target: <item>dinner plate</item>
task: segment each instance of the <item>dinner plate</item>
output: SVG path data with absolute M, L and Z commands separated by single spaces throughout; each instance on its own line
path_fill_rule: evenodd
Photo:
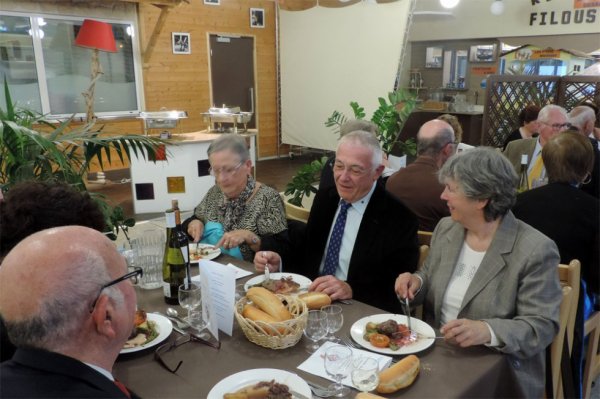
M 207 399 L 222 399 L 226 393 L 232 393 L 247 386 L 255 384 L 261 381 L 269 381 L 274 380 L 278 383 L 287 385 L 293 391 L 310 398 L 312 395 L 310 388 L 306 382 L 296 374 L 284 370 L 264 368 L 262 369 L 254 369 L 242 371 L 227 377 L 222 380 L 215 385 L 208 394 Z
M 212 248 L 215 250 L 208 253 L 210 254 L 206 255 L 202 255 L 201 258 L 195 259 L 190 258 L 190 262 L 193 263 L 198 263 L 200 259 L 201 260 L 211 260 L 221 255 L 221 249 L 219 248 L 215 248 L 213 245 L 201 243 L 189 243 L 189 250 L 191 254 L 194 250 L 195 250 L 203 248 Z
M 172 331 L 173 327 L 171 321 L 167 318 L 161 315 L 154 313 L 147 313 L 147 319 L 156 323 L 156 327 L 158 330 L 158 336 L 153 340 L 145 344 L 138 346 L 130 348 L 124 348 L 119 352 L 122 354 L 137 352 L 157 345 L 163 341 L 168 338 Z
M 300 285 L 299 289 L 300 291 L 305 290 L 309 287 L 312 282 L 310 279 L 302 275 L 291 273 L 270 273 L 270 279 L 275 280 L 279 280 L 283 277 L 287 278 L 291 276 L 293 281 Z M 251 287 L 264 281 L 265 278 L 263 274 L 261 274 L 250 279 L 245 283 L 244 288 L 246 291 Z
M 419 338 L 414 342 L 408 345 L 402 347 L 395 351 L 388 348 L 381 348 L 371 345 L 369 341 L 364 340 L 363 336 L 365 331 L 366 324 L 369 322 L 380 323 L 392 319 L 398 323 L 407 325 L 407 317 L 403 315 L 389 314 L 378 314 L 376 315 L 368 316 L 360 319 L 353 324 L 350 331 L 350 335 L 354 341 L 366 349 L 371 351 L 389 355 L 402 355 L 416 353 L 425 350 L 434 343 L 435 339 L 431 338 Z M 423 336 L 430 337 L 436 336 L 433 328 L 426 323 L 412 316 L 411 321 L 412 330 Z

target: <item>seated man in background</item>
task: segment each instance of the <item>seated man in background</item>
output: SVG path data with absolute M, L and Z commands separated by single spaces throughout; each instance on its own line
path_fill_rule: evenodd
M 509 142 L 503 153 L 508 159 L 519 174 L 521 166 L 521 156 L 525 154 L 527 155 L 528 166 L 527 170 L 529 187 L 532 188 L 544 184 L 546 174 L 541 155 L 542 148 L 550 138 L 569 127 L 567 112 L 564 108 L 553 104 L 550 104 L 543 107 L 538 114 L 538 130 L 539 136 L 536 138 L 520 139 Z
M 515 216 L 538 230 L 556 242 L 563 265 L 574 259 L 581 260 L 582 289 L 580 290 L 579 307 L 577 314 L 572 355 L 572 368 L 575 380 L 574 385 L 579 391 L 581 384 L 581 370 L 584 320 L 591 314 L 600 292 L 600 201 L 577 188 L 589 176 L 593 163 L 593 155 L 592 146 L 587 137 L 575 132 L 565 132 L 552 138 L 543 148 L 542 155 L 548 176 L 549 184 L 519 194 L 513 210 Z
M 574 107 L 569 114 L 569 121 L 572 128 L 576 130 L 581 134 L 588 137 L 592 145 L 594 154 L 594 160 L 593 169 L 589 181 L 582 183 L 580 187 L 582 190 L 595 197 L 600 199 L 600 151 L 598 147 L 598 141 L 594 136 L 594 131 L 596 118 L 594 109 L 586 105 Z
M 80 225 L 89 227 L 101 232 L 106 230 L 105 220 L 102 211 L 96 202 L 86 193 L 80 192 L 65 183 L 55 182 L 26 181 L 12 186 L 3 201 L 0 202 L 0 261 L 18 243 L 26 237 L 38 231 L 53 227 L 69 225 Z M 0 319 L 0 361 L 10 360 L 16 349 L 9 340 L 1 316 Z
M 314 280 L 309 290 L 324 292 L 334 300 L 353 298 L 391 312 L 400 312 L 399 301 L 393 291 L 395 277 L 399 272 L 416 270 L 418 258 L 417 229 L 419 224 L 413 213 L 404 205 L 392 197 L 378 181 L 384 168 L 382 151 L 379 143 L 371 132 L 356 131 L 343 136 L 338 144 L 334 166 L 335 187 L 319 191 L 316 195 L 303 236 L 291 243 L 289 253 L 283 253 L 283 270 L 302 274 Z M 262 272 L 266 266 L 272 271 L 280 270 L 282 257 L 279 253 L 259 250 L 254 259 L 256 270 Z
M 445 188 L 438 180 L 437 172 L 450 156 L 454 155 L 456 144 L 453 129 L 449 124 L 437 119 L 426 122 L 419 130 L 417 134 L 417 148 L 418 158 L 405 168 L 401 169 L 388 178 L 386 185 L 386 190 L 406 205 L 419 218 L 419 229 L 425 231 L 433 231 L 439 220 L 450 215 L 446 202 L 439 197 Z
M 111 371 L 115 361 L 133 328 L 136 303 L 135 290 L 129 281 L 125 259 L 118 253 L 114 244 L 101 233 L 82 226 L 65 226 L 42 231 L 25 238 L 5 258 L 0 269 L 0 312 L 3 316 L 10 339 L 18 348 L 12 359 L 0 365 L 0 397 L 123 398 L 131 397 L 125 388 L 115 383 Z

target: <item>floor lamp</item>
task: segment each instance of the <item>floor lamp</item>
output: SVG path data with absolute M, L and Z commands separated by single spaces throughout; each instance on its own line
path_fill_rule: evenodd
M 91 83 L 88 89 L 82 93 L 86 103 L 86 115 L 87 123 L 93 123 L 96 118 L 93 111 L 94 99 L 94 93 L 95 85 L 97 80 L 103 72 L 99 60 L 99 51 L 116 52 L 116 45 L 111 25 L 107 23 L 95 20 L 85 19 L 79 31 L 74 43 L 78 46 L 92 49 L 91 70 Z

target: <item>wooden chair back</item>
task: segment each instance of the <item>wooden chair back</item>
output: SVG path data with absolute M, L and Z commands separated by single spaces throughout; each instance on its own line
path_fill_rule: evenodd
M 429 251 L 429 246 L 427 245 L 420 245 L 419 250 L 419 254 L 418 269 L 421 269 L 428 255 Z M 423 320 L 423 305 L 420 305 L 414 308 L 414 316 L 421 320 Z
M 425 245 L 430 246 L 431 244 L 432 232 L 425 231 L 419 230 L 418 233 L 418 239 L 419 245 Z
M 549 392 L 546 392 L 546 397 L 554 399 L 564 398 L 560 371 L 561 373 L 561 364 L 563 352 L 563 347 L 569 318 L 569 314 L 573 300 L 576 299 L 573 294 L 573 290 L 570 286 L 566 285 L 562 287 L 562 300 L 560 305 L 559 328 L 558 334 L 555 337 L 550 346 L 550 359 L 553 396 L 549 396 Z
M 575 322 L 579 299 L 581 283 L 580 277 L 581 269 L 581 264 L 577 259 L 573 259 L 568 265 L 560 264 L 558 269 L 560 282 L 562 286 L 568 285 L 572 288 L 574 300 L 572 301 L 567 328 L 568 334 L 569 354 L 572 353 Z
M 585 321 L 584 336 L 588 338 L 588 345 L 586 353 L 586 357 L 583 374 L 583 399 L 589 399 L 591 396 L 592 387 L 592 382 L 596 380 L 600 374 L 600 355 L 599 351 L 600 347 L 600 311 L 596 311 Z

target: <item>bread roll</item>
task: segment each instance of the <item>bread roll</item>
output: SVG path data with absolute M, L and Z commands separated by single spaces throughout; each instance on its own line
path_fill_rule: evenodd
M 313 310 L 319 310 L 324 306 L 331 305 L 331 298 L 327 294 L 320 292 L 312 291 L 314 292 L 308 292 L 297 296 L 306 303 L 308 309 Z
M 255 306 L 248 304 L 243 307 L 242 316 L 246 318 L 254 321 L 258 321 L 268 323 L 277 323 L 278 321 L 274 318 L 268 314 L 264 312 Z M 271 328 L 264 326 L 262 326 L 265 331 L 266 332 L 271 335 L 276 335 L 275 328 Z M 286 330 L 282 326 L 278 330 L 281 334 Z
M 261 310 L 276 319 L 276 321 L 284 321 L 292 318 L 291 314 L 276 295 L 262 287 L 252 287 L 247 292 L 246 296 Z
M 376 389 L 377 393 L 392 393 L 402 388 L 404 388 L 412 384 L 419 373 L 420 367 L 420 360 L 414 355 L 410 355 L 399 361 L 394 365 L 382 371 L 379 375 L 380 382 Z
M 359 392 L 355 397 L 355 399 L 385 399 L 384 397 L 370 393 L 366 392 Z

